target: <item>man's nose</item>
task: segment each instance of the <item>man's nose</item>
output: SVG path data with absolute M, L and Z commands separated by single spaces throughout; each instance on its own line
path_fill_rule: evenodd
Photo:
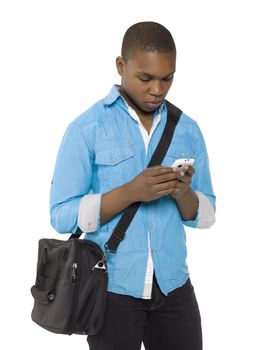
M 158 80 L 152 80 L 151 84 L 150 85 L 150 89 L 149 93 L 152 95 L 156 96 L 160 96 L 163 95 L 164 90 L 163 87 L 162 82 Z

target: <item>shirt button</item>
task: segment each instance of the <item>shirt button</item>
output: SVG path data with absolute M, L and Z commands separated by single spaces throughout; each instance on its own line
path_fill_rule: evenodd
M 152 221 L 150 224 L 151 229 L 152 228 L 154 227 L 154 223 Z
M 115 159 L 111 159 L 111 164 L 115 164 L 116 162 L 116 160 Z

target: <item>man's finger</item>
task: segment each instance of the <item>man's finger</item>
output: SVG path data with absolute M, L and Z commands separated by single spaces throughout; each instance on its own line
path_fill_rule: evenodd
M 156 166 L 156 167 L 148 168 L 151 169 L 150 175 L 151 174 L 153 176 L 163 175 L 164 174 L 171 173 L 173 172 L 173 168 L 169 167 Z

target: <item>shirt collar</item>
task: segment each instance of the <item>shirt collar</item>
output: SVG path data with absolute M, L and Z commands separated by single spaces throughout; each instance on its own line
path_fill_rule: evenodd
M 118 90 L 119 86 L 120 85 L 114 84 L 116 85 L 113 85 L 109 93 L 104 99 L 104 100 L 105 105 L 110 105 L 114 103 L 119 97 L 122 97 Z

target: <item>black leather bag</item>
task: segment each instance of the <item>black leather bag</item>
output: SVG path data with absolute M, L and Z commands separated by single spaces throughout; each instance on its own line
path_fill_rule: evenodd
M 124 212 L 120 220 L 109 239 L 105 244 L 105 252 L 95 243 L 87 239 L 79 239 L 81 234 L 72 234 L 68 240 L 46 239 L 40 239 L 39 243 L 37 269 L 36 284 L 30 289 L 34 299 L 34 305 L 31 316 L 34 322 L 49 331 L 61 334 L 78 334 L 93 335 L 99 333 L 103 325 L 106 305 L 108 279 L 106 259 L 108 253 L 115 253 L 119 244 L 125 238 L 125 233 L 141 203 L 137 202 L 128 207 Z M 167 101 L 168 113 L 166 126 L 148 167 L 161 164 L 172 139 L 176 125 L 182 112 Z

